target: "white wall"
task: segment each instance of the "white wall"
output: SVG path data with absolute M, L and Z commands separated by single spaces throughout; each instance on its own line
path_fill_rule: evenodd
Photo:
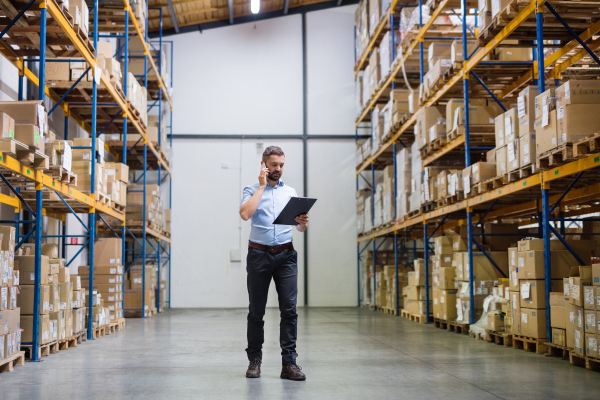
M 174 134 L 302 134 L 302 42 L 301 15 L 296 15 L 258 22 L 173 36 L 175 52 L 174 72 L 175 94 L 173 130 Z M 238 214 L 240 195 L 244 186 L 257 182 L 261 152 L 269 145 L 279 145 L 286 154 L 286 164 L 282 180 L 303 195 L 302 140 L 175 139 L 173 143 L 173 236 L 172 307 L 248 307 L 245 264 L 250 223 L 241 221 Z M 354 156 L 354 140 L 314 140 L 308 141 L 308 195 L 319 199 L 310 215 L 308 257 L 308 297 L 310 306 L 355 306 L 357 301 L 356 278 L 356 230 Z M 308 134 L 353 134 L 353 26 L 355 6 L 307 13 Z M 303 235 L 295 232 L 294 245 L 299 255 L 298 305 L 302 307 L 304 295 Z M 242 263 L 229 262 L 229 251 L 241 247 Z M 270 290 L 268 306 L 278 306 L 273 284 Z M 198 52 L 181 50 L 191 46 Z
M 294 15 L 259 22 L 236 25 L 230 27 L 190 33 L 173 36 L 174 46 L 174 133 L 217 134 L 302 134 L 302 52 L 301 15 Z

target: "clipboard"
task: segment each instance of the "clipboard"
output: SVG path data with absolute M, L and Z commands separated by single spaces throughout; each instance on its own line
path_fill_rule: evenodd
M 310 198 L 292 197 L 281 212 L 277 217 L 273 223 L 273 224 L 284 225 L 297 225 L 295 218 L 300 215 L 307 214 L 317 200 L 317 199 Z

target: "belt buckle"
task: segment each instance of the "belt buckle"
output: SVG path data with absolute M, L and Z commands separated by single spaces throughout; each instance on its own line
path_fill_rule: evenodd
M 270 246 L 269 249 L 270 252 L 275 253 L 275 246 Z

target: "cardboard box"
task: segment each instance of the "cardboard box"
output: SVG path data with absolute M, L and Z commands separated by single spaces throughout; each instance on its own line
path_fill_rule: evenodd
M 552 343 L 556 345 L 562 346 L 566 346 L 566 330 L 564 329 L 552 328 Z
M 70 271 L 68 267 L 60 267 L 59 270 L 59 283 L 64 283 L 71 282 L 70 277 Z
M 43 134 L 43 130 L 41 134 L 38 126 L 31 124 L 15 124 L 15 129 L 14 131 L 15 139 L 29 146 L 32 146 L 42 151 L 43 152 L 45 148 L 44 145 Z
M 505 145 L 504 122 L 504 113 L 503 113 L 495 117 L 495 140 L 496 148 L 499 148 Z
M 450 58 L 452 63 L 459 62 L 463 61 L 463 40 L 456 40 L 452 42 Z M 477 40 L 467 40 L 467 56 L 469 56 L 477 49 L 478 45 Z M 491 6 L 490 9 L 491 11 Z
M 546 320 L 546 309 L 535 309 L 521 308 L 521 333 L 523 336 L 542 339 L 547 337 Z
M 531 251 L 536 250 L 544 250 L 544 239 L 528 239 L 526 240 L 520 240 L 517 244 L 519 252 Z M 562 243 L 558 240 L 550 240 L 550 248 L 552 252 L 556 250 L 564 250 L 566 249 Z
M 560 105 L 561 106 L 573 104 L 600 104 L 600 81 L 594 80 L 579 80 L 571 79 L 556 89 L 556 96 Z
M 600 264 L 592 264 L 592 271 L 593 285 L 596 286 L 600 286 Z
M 599 354 L 598 347 L 598 339 L 597 335 L 588 333 L 585 334 L 586 348 L 586 356 L 594 358 L 598 358 Z
M 496 149 L 496 174 L 495 176 L 499 177 L 504 175 L 508 173 L 507 158 L 507 149 L 506 145 Z
M 41 254 L 48 257 L 50 259 L 58 259 L 59 257 L 58 245 L 53 243 L 43 243 L 41 246 Z M 59 263 L 59 261 L 54 261 L 51 263 Z
M 542 120 L 535 122 L 536 146 L 536 156 L 553 149 L 557 146 L 558 142 L 557 141 L 558 130 L 557 123 L 557 116 L 556 109 L 548 112 L 548 117 L 543 117 Z
M 490 179 L 496 176 L 496 165 L 490 163 L 478 162 L 471 165 L 471 183 L 474 184 Z M 463 170 L 463 180 L 465 176 L 465 172 Z
M 519 123 L 518 119 L 517 108 L 511 107 L 504 114 L 504 133 L 505 137 L 504 140 L 505 144 L 515 140 L 518 136 L 518 131 Z
M 32 315 L 34 311 L 34 285 L 21 285 L 19 294 L 17 296 L 17 306 L 21 308 L 21 313 L 25 315 Z M 48 285 L 40 285 L 40 314 L 48 314 L 49 312 L 50 293 Z
M 491 311 L 487 313 L 487 329 L 499 332 L 504 330 L 504 325 L 505 316 L 502 312 L 496 311 Z
M 571 297 L 571 303 L 577 306 L 584 307 L 584 286 L 589 286 L 592 284 L 591 267 L 583 266 L 573 267 L 572 266 L 571 271 L 569 278 L 569 289 Z
M 32 342 L 33 324 L 33 315 L 21 315 L 20 322 L 21 327 L 23 330 L 21 334 L 21 342 Z M 50 333 L 49 328 L 50 328 L 48 315 L 40 315 L 39 322 L 39 340 L 40 344 L 44 344 L 50 342 Z
M 0 101 L 0 112 L 4 112 L 11 116 L 14 120 L 15 126 L 16 128 L 16 124 L 31 124 L 39 127 L 40 132 L 45 132 L 47 129 L 47 114 L 42 102 L 39 99 L 34 101 Z
M 434 125 L 439 124 L 443 121 L 445 125 L 445 111 L 444 107 L 438 106 L 434 106 L 430 107 L 425 107 L 418 111 L 416 118 L 415 134 L 417 135 L 416 139 L 419 149 L 423 148 L 428 142 L 428 130 Z
M 521 307 L 533 309 L 546 309 L 545 280 L 520 280 L 520 297 Z M 562 280 L 552 280 L 552 285 L 554 289 L 558 288 L 562 284 Z
M 584 309 L 589 310 L 595 310 L 596 308 L 596 297 L 595 292 L 597 288 L 598 287 L 590 286 L 585 286 L 583 287 L 584 295 L 584 303 L 583 305 Z
M 474 280 L 481 281 L 496 280 L 503 277 L 502 275 L 484 254 L 480 252 L 473 252 L 473 263 L 474 265 L 473 270 Z M 505 275 L 508 275 L 508 254 L 506 251 L 498 252 L 493 251 L 488 253 L 499 268 L 503 271 Z M 469 265 L 468 260 L 464 260 L 464 275 L 468 277 L 469 275 Z
M 59 283 L 59 293 L 60 297 L 59 310 L 70 310 L 72 307 L 72 299 L 73 295 L 72 282 L 66 283 Z
M 575 334 L 573 351 L 578 355 L 583 356 L 586 354 L 585 341 L 585 335 L 584 330 L 580 328 L 576 328 L 574 334 Z
M 594 334 L 598 333 L 597 326 L 596 315 L 596 311 L 594 310 L 584 310 L 583 314 L 584 316 L 584 320 L 585 332 Z
M 35 284 L 35 255 L 30 256 L 14 256 L 14 260 L 19 262 L 20 280 L 21 284 Z M 41 269 L 41 277 L 40 275 L 41 284 L 45 285 L 49 283 L 50 267 L 49 260 L 47 256 L 41 256 L 41 261 L 40 265 Z
M 456 280 L 456 269 L 452 267 L 446 267 L 444 268 L 439 268 L 437 275 L 438 280 L 437 285 L 440 289 L 456 289 L 457 285 Z M 434 278 L 434 286 L 436 286 L 435 277 Z
M 49 289 L 49 312 L 55 312 L 59 310 L 60 296 L 59 288 L 59 284 L 58 283 L 55 283 L 48 285 Z
M 105 164 L 107 171 L 107 175 L 114 175 L 115 179 L 125 183 L 129 183 L 129 166 L 121 163 L 117 163 L 107 162 Z M 108 172 L 113 171 L 115 172 Z
M 528 86 L 520 92 L 518 98 L 518 106 L 517 110 L 519 121 L 518 137 L 522 137 L 527 134 L 535 131 L 534 123 L 535 121 L 535 97 L 539 95 L 538 86 Z
M 14 123 L 15 125 L 14 119 L 4 112 L 0 112 L 0 138 L 14 138 L 14 128 L 15 130 Z
M 557 137 L 558 145 L 574 142 L 585 138 L 595 133 L 600 131 L 600 119 L 596 117 L 600 112 L 600 104 L 569 104 L 563 105 L 561 102 L 557 109 Z
M 94 264 L 95 268 L 105 266 L 121 265 L 122 253 L 122 240 L 118 238 L 103 238 L 96 240 L 94 252 Z
M 519 256 L 523 261 L 522 265 L 519 265 L 518 274 L 519 279 L 545 279 L 544 252 L 540 250 L 520 252 Z M 577 264 L 577 262 L 573 255 L 567 250 L 551 250 L 551 279 L 561 279 L 569 276 L 572 265 Z M 590 258 L 590 252 L 585 253 L 581 253 L 586 255 L 583 260 L 589 262 Z
M 522 168 L 530 164 L 535 161 L 536 155 L 536 137 L 535 132 L 532 132 L 520 135 L 519 140 L 520 168 Z
M 516 139 L 508 142 L 506 148 L 506 154 L 507 172 L 511 172 L 520 169 L 520 147 L 519 149 L 520 142 L 520 138 Z
M 46 80 L 51 81 L 69 81 L 70 77 L 70 67 L 69 62 L 53 62 L 49 61 L 46 62 L 45 75 Z M 48 86 L 52 86 L 51 82 Z
M 566 329 L 567 321 L 566 308 L 563 306 L 551 306 L 551 326 L 554 328 Z

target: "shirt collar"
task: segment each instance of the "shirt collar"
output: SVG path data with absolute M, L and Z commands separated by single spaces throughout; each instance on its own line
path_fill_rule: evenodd
M 281 186 L 285 185 L 284 184 L 282 180 L 279 180 L 278 185 L 277 183 L 276 187 Z M 269 187 L 273 188 L 275 187 L 272 187 L 269 183 L 268 185 Z

